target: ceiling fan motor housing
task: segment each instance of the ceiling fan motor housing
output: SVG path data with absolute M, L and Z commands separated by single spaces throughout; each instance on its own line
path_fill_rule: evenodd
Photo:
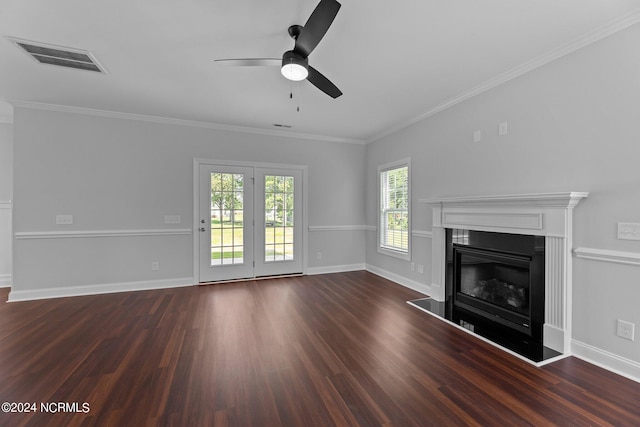
M 282 65 L 281 72 L 288 80 L 299 81 L 306 79 L 308 75 L 308 59 L 292 50 L 284 52 L 282 59 Z

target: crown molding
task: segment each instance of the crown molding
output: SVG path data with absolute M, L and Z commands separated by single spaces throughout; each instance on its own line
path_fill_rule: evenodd
M 409 120 L 400 123 L 365 140 L 367 144 L 376 141 L 428 118 L 487 91 L 565 56 L 640 22 L 640 7 L 632 12 L 584 35 L 547 52 L 533 59 L 511 69 L 436 106 Z
M 272 136 L 304 140 L 365 145 L 366 141 L 362 139 L 334 137 L 329 136 L 285 131 L 228 125 L 210 122 L 205 122 L 138 114 L 79 107 L 18 100 L 7 100 L 12 106 L 21 108 L 51 111 L 120 119 L 182 126 L 224 131 Z

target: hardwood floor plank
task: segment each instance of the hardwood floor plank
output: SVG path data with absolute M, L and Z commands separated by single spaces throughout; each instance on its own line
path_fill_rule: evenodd
M 0 426 L 96 426 L 113 425 L 258 427 L 297 426 L 534 426 L 635 426 L 640 424 L 640 384 L 571 357 L 537 368 L 405 303 L 423 295 L 364 271 L 160 290 L 0 304 L 0 402 L 88 402 L 89 413 L 0 413 Z M 0 288 L 0 301 L 6 301 L 8 290 Z

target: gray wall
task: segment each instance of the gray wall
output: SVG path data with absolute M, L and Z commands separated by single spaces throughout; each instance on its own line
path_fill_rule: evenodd
M 367 225 L 376 225 L 376 168 L 379 164 L 406 157 L 412 158 L 413 229 L 429 230 L 432 219 L 430 209 L 416 200 L 425 198 L 569 191 L 588 191 L 591 195 L 575 209 L 574 247 L 619 251 L 633 258 L 640 254 L 640 242 L 616 240 L 617 222 L 640 222 L 640 51 L 637 46 L 640 38 L 640 24 L 609 37 L 375 142 L 367 145 Z M 640 267 L 574 258 L 573 331 L 574 349 L 610 365 L 622 357 L 623 368 L 640 379 L 640 331 L 636 331 L 636 340 L 632 342 L 616 336 L 616 319 L 626 319 L 640 327 Z M 370 268 L 382 270 L 428 287 L 431 278 L 430 239 L 413 237 L 413 262 L 426 264 L 425 274 L 421 275 L 411 271 L 408 263 L 376 253 L 375 233 L 369 231 L 367 239 L 367 263 Z M 506 121 L 510 130 L 507 136 L 498 136 L 498 124 Z M 482 143 L 471 142 L 474 130 L 483 130 Z
M 56 238 L 51 232 L 97 231 L 110 233 L 119 230 L 192 229 L 193 212 L 193 158 L 308 165 L 309 226 L 342 226 L 364 224 L 364 145 L 296 139 L 82 114 L 18 107 L 14 111 L 15 156 L 14 195 L 14 274 L 13 293 L 63 288 L 73 294 L 73 288 L 95 285 L 112 285 L 158 281 L 169 284 L 193 279 L 192 235 L 182 235 Z M 317 272 L 339 268 L 335 264 L 364 266 L 364 230 L 355 229 L 342 231 L 314 231 L 309 233 L 309 269 Z M 55 217 L 60 214 L 72 214 L 75 222 L 71 225 L 56 225 Z M 164 215 L 181 215 L 182 223 L 178 225 L 164 225 Z M 151 261 L 160 261 L 160 271 L 150 271 Z M 35 233 L 49 238 L 28 238 Z M 323 252 L 322 260 L 317 259 L 317 252 Z

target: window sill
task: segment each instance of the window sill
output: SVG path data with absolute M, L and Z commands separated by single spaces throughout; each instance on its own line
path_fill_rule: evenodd
M 380 254 L 386 255 L 392 257 L 404 260 L 409 261 L 411 260 L 411 256 L 410 252 L 406 252 L 396 251 L 389 249 L 384 248 L 379 246 L 377 252 Z

